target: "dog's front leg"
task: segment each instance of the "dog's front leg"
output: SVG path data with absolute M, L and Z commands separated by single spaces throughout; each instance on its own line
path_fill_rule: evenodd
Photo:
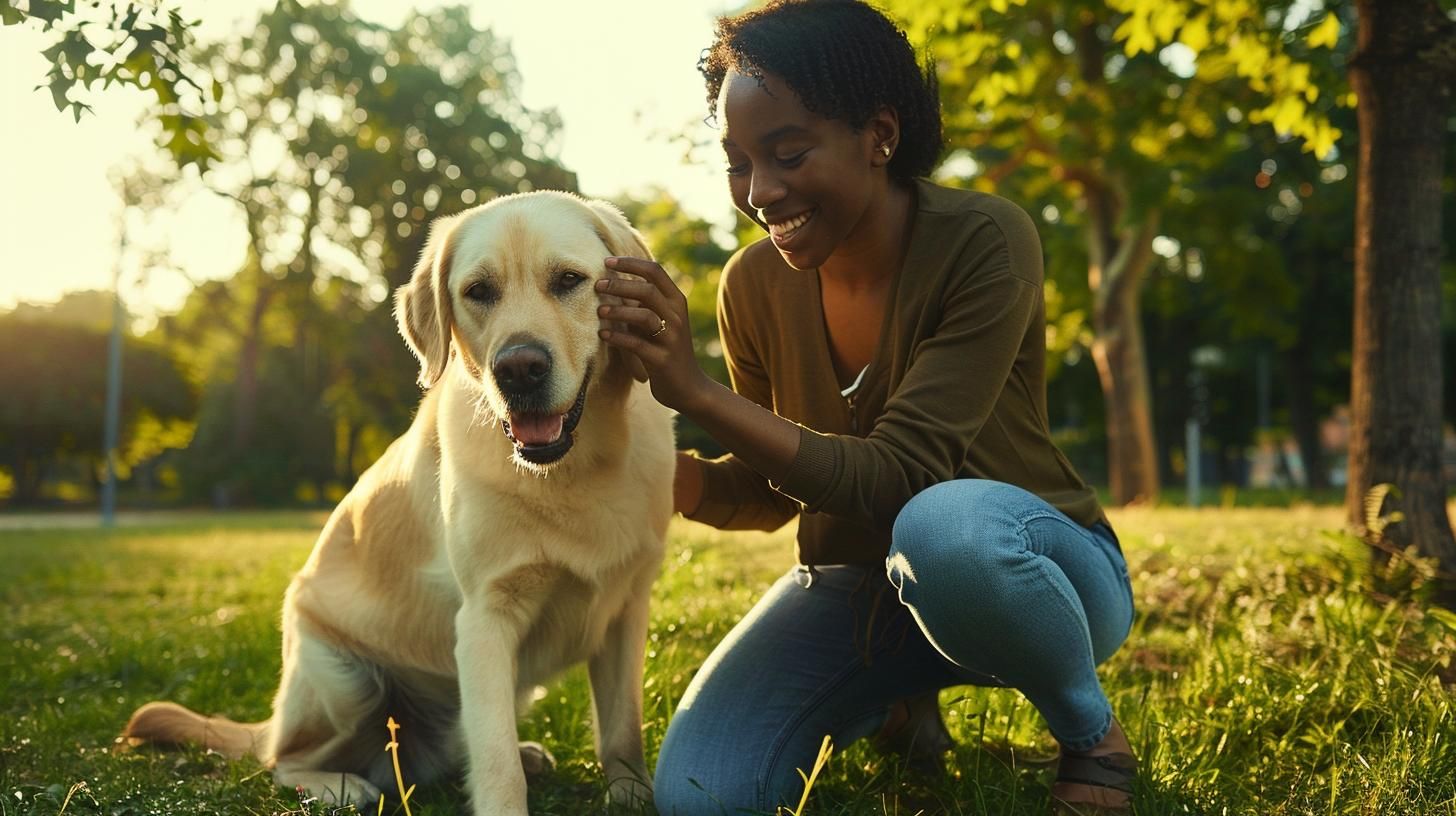
M 598 758 L 609 781 L 609 793 L 612 802 L 625 805 L 652 802 L 652 791 L 645 764 L 642 737 L 643 662 L 649 617 L 649 596 L 653 569 L 638 585 L 618 618 L 610 624 L 601 650 L 590 659 L 588 669 L 593 694 Z
M 474 813 L 478 816 L 527 816 L 527 785 L 518 750 L 515 705 L 517 627 L 488 608 L 487 604 L 466 600 L 456 617 L 456 653 L 461 695 L 461 723 L 468 751 L 468 781 Z

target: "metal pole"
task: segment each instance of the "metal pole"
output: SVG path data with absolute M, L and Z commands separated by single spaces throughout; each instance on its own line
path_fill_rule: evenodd
M 108 369 L 104 427 L 104 453 L 106 460 L 106 474 L 102 492 L 102 526 L 108 528 L 114 526 L 116 498 L 116 463 L 119 432 L 119 407 L 122 382 L 121 360 L 122 344 L 122 329 L 125 318 L 125 310 L 120 290 L 123 257 L 125 250 L 125 226 L 122 235 L 114 276 L 113 324 L 111 328 L 108 355 Z

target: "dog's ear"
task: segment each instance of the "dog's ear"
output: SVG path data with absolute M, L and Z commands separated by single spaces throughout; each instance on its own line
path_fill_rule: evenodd
M 597 217 L 597 234 L 613 256 L 634 257 L 652 260 L 652 255 L 641 236 L 630 224 L 623 213 L 616 206 L 604 201 L 590 199 L 587 203 Z M 622 364 L 637 382 L 647 382 L 648 375 L 640 360 L 634 354 L 613 348 L 611 352 L 612 359 Z M 602 300 L 622 302 L 612 296 L 604 295 Z M 623 274 L 609 270 L 608 275 L 616 277 Z
M 652 260 L 652 255 L 641 236 L 631 225 L 621 210 L 609 202 L 598 200 L 588 200 L 587 204 L 597 216 L 597 233 L 613 256 L 634 257 Z
M 430 226 L 428 239 L 409 282 L 399 287 L 395 295 L 395 314 L 400 331 L 410 349 L 420 361 L 419 385 L 427 390 L 441 378 L 449 359 L 452 316 L 447 278 L 453 246 L 452 235 L 458 222 L 456 217 L 437 218 Z

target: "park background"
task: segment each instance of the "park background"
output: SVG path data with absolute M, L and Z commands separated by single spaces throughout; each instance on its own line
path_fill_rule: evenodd
M 351 6 L 232 3 L 197 15 L 195 47 L 146 90 L 119 84 L 101 93 L 99 68 L 68 81 L 85 52 L 34 25 L 6 27 L 4 201 L 0 331 L 9 351 L 0 369 L 8 399 L 0 420 L 0 501 L 10 508 L 94 505 L 106 473 L 103 451 L 104 365 L 53 365 L 55 359 L 103 361 L 118 293 L 126 333 L 118 469 L 123 507 L 325 505 L 335 500 L 406 425 L 418 398 L 387 295 L 408 276 L 429 220 L 500 194 L 550 186 L 616 201 L 690 294 L 703 365 L 723 376 L 712 311 L 718 269 L 756 230 L 732 212 L 695 62 L 722 2 L 580 4 L 574 26 L 553 26 L 550 11 L 360 3 Z M 1077 47 L 1035 3 L 993 27 L 974 25 L 957 3 L 905 6 L 907 27 L 939 64 L 950 147 L 936 180 L 1008 195 L 1036 217 L 1046 251 L 1049 415 L 1057 440 L 1085 475 L 1123 501 L 1184 500 L 1193 451 L 1205 503 L 1240 488 L 1287 488 L 1313 498 L 1338 498 L 1344 485 L 1349 426 L 1357 127 L 1344 61 L 1353 46 L 1353 9 L 1302 2 L 1263 4 L 1289 34 L 1287 53 L 1210 48 L 1207 20 L 1129 56 L 1116 14 L 1108 9 L 1097 82 L 1068 72 Z M 1445 468 L 1456 474 L 1456 376 L 1444 378 Z M 1136 440 L 1134 471 L 1119 486 L 1109 462 L 1109 436 Z M 1114 337 L 1133 353 L 1100 377 L 1093 351 Z M 1439 330 L 1445 360 L 1456 350 L 1456 316 L 1447 308 Z M 1451 303 L 1456 275 L 1444 260 L 1440 298 Z M 712 441 L 684 427 L 684 442 L 711 451 Z M 113 36 L 99 25 L 84 33 L 100 43 Z M 1299 77 L 1279 88 L 1259 75 Z
M 4 3 L 0 184 L 0 539 L 11 546 L 6 598 L 16 644 L 10 689 L 113 687 L 142 701 L 182 682 L 125 645 L 57 623 L 95 615 L 152 620 L 118 600 L 173 585 L 186 601 L 170 614 L 211 627 L 257 618 L 234 692 L 205 681 L 199 697 L 221 711 L 232 694 L 266 708 L 277 597 L 326 511 L 408 423 L 420 396 L 388 295 L 408 277 L 430 219 L 510 192 L 555 187 L 617 202 L 688 294 L 701 363 L 724 377 L 713 314 L 718 270 L 757 230 L 732 212 L 695 62 L 726 2 L 396 4 L 390 3 Z M 1348 68 L 1360 26 L 1354 4 L 1273 0 L 904 2 L 882 3 L 938 68 L 949 144 L 936 181 L 1002 193 L 1033 214 L 1047 254 L 1048 416 L 1058 443 L 1105 497 L 1129 546 L 1140 606 L 1165 609 L 1140 623 L 1145 646 L 1120 666 L 1120 698 L 1141 697 L 1144 725 L 1202 699 L 1207 717 L 1154 757 L 1150 812 L 1235 802 L 1233 812 L 1364 812 L 1385 800 L 1456 809 L 1451 660 L 1456 624 L 1430 601 L 1440 565 L 1393 547 L 1371 563 L 1368 546 L 1401 524 L 1398 494 L 1370 506 L 1347 498 L 1356 302 L 1358 107 Z M 743 542 L 679 526 L 653 633 L 681 633 L 661 673 L 661 719 L 704 650 L 789 556 L 788 531 Z M 0 777 L 34 813 L 95 768 L 70 749 L 74 728 L 100 735 L 110 726 L 101 706 L 69 725 L 61 706 L 12 708 L 12 721 L 39 723 L 68 759 L 36 760 L 17 727 L 0 744 Z M 1446 485 L 1456 484 L 1456 264 L 1441 251 L 1434 342 L 1420 353 L 1437 366 L 1442 438 L 1433 448 Z M 975 743 L 1036 752 L 1035 717 L 992 695 L 956 698 Z M 1331 649 L 1350 648 L 1376 666 L 1356 703 L 1320 684 Z M 106 456 L 107 365 L 113 328 L 120 327 L 120 408 L 114 456 Z M 1247 736 L 1247 760 L 1273 746 L 1299 754 L 1293 768 L 1237 764 L 1228 734 Z M 863 760 L 827 784 L 848 804 L 857 786 L 896 771 Z M 125 530 L 91 531 L 112 471 Z M 1386 759 L 1385 769 L 1343 789 L 1338 778 L 1354 754 Z M 1024 770 L 974 779 L 1009 809 Z M 1439 179 L 1442 236 L 1454 234 L 1450 161 Z M 139 627 L 193 655 L 209 651 L 182 631 Z M 1235 698 L 1248 707 L 1242 733 L 1218 710 Z M 714 451 L 712 439 L 682 423 L 682 445 Z M 1293 641 L 1261 642 L 1252 631 L 1283 625 Z M 1386 670 L 1421 704 L 1400 709 Z M 257 590 L 241 586 L 254 567 L 275 580 Z M 87 648 L 108 657 L 82 672 L 74 665 Z M 726 591 L 713 604 L 697 597 L 705 581 Z M 1449 86 L 1429 89 L 1430 105 L 1449 106 Z M 47 566 L 60 552 L 75 556 L 75 569 Z M 1330 709 L 1308 715 L 1317 688 Z M 223 771 L 193 758 L 215 784 Z M 1452 3 L 1427 4 L 1450 22 Z

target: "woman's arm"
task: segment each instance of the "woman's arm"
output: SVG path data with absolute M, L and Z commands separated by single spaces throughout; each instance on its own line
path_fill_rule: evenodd
M 599 315 L 605 323 L 599 334 L 606 342 L 636 355 L 647 371 L 652 392 L 661 403 L 693 419 L 721 445 L 773 483 L 787 473 L 798 451 L 801 428 L 709 378 L 697 363 L 693 353 L 686 299 L 659 264 L 639 258 L 607 258 L 607 268 L 641 277 L 642 281 L 614 276 L 596 282 L 597 290 L 641 305 L 601 305 Z M 607 327 L 614 321 L 628 325 L 627 331 Z
M 700 460 L 690 452 L 677 451 L 673 488 L 673 503 L 675 512 L 688 516 L 697 511 L 701 504 L 703 496 L 703 475 Z

